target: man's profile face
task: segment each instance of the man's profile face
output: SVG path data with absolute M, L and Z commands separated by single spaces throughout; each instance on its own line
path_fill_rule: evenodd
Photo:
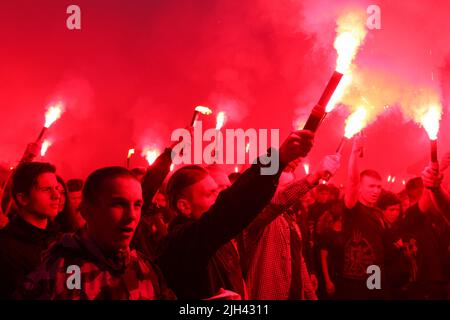
M 211 176 L 207 175 L 205 178 L 187 188 L 186 193 L 185 199 L 189 203 L 190 211 L 190 216 L 195 219 L 199 219 L 215 202 L 217 198 L 219 192 L 219 188 L 217 184 Z
M 360 186 L 360 202 L 361 202 L 365 205 L 370 206 L 374 206 L 378 200 L 379 197 L 381 193 L 382 187 L 381 183 L 382 184 L 381 180 L 369 176 L 365 176 L 361 179 Z
M 60 185 L 54 173 L 47 172 L 38 176 L 34 185 L 28 195 L 23 197 L 21 204 L 26 211 L 42 218 L 47 218 L 52 219 L 59 213 L 59 205 L 61 194 Z
M 143 204 L 141 184 L 135 179 L 127 176 L 104 180 L 98 197 L 93 204 L 87 204 L 88 213 L 83 215 L 87 219 L 88 231 L 92 236 L 104 249 L 112 251 L 129 247 L 131 241 L 140 218 L 141 214 L 141 208 Z

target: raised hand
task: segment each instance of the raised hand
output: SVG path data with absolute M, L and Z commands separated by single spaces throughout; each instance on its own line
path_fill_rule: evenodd
M 443 178 L 443 176 L 439 171 L 439 165 L 436 163 L 431 163 L 423 170 L 422 174 L 422 178 L 424 186 L 425 187 L 429 189 L 435 189 L 439 188 Z
M 311 131 L 305 130 L 298 131 L 292 132 L 280 147 L 279 151 L 280 163 L 284 165 L 288 165 L 291 162 L 301 157 L 305 157 L 310 151 L 313 145 L 314 135 Z

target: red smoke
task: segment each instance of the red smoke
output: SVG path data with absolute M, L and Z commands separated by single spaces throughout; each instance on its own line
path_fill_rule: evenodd
M 83 177 L 96 167 L 116 164 L 125 166 L 128 150 L 132 147 L 157 146 L 160 150 L 169 143 L 171 130 L 187 126 L 196 105 L 205 105 L 227 113 L 226 127 L 255 128 L 281 128 L 281 138 L 288 133 L 299 114 L 307 114 L 316 102 L 333 70 L 336 56 L 333 46 L 335 22 L 339 12 L 350 5 L 365 8 L 373 1 L 267 0 L 238 1 L 218 0 L 184 1 L 180 0 L 150 1 L 77 1 L 82 13 L 82 31 L 69 31 L 65 24 L 67 3 L 48 0 L 32 1 L 19 0 L 0 4 L 1 53 L 0 96 L 0 160 L 10 164 L 19 159 L 27 143 L 33 140 L 42 126 L 42 116 L 50 101 L 61 100 L 65 101 L 66 112 L 48 131 L 53 143 L 45 158 L 54 163 L 65 178 Z M 448 1 L 383 1 L 375 1 L 381 8 L 381 30 L 371 30 L 355 62 L 359 69 L 380 72 L 417 86 L 430 81 L 433 72 L 433 84 L 442 98 L 443 107 L 447 110 L 450 88 L 450 23 L 446 16 L 450 8 Z M 365 130 L 367 137 L 362 167 L 371 167 L 386 175 L 395 175 L 399 181 L 419 172 L 428 157 L 428 139 L 424 131 L 394 108 L 381 116 Z M 309 160 L 313 171 L 322 156 L 335 150 L 342 136 L 348 111 L 340 107 L 325 120 L 316 137 L 316 144 Z M 450 149 L 448 116 L 444 113 L 439 141 L 439 152 Z M 204 119 L 204 127 L 214 127 L 215 116 Z M 346 170 L 344 165 L 336 179 L 341 182 Z M 131 165 L 145 165 L 145 159 L 140 159 Z

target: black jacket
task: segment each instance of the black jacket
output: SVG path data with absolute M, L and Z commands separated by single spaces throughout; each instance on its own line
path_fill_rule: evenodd
M 52 226 L 44 230 L 38 228 L 26 222 L 21 218 L 16 215 L 4 229 L 0 230 L 0 300 L 12 299 L 12 295 L 17 287 L 25 276 L 35 269 L 41 263 L 41 254 L 57 236 Z
M 233 185 L 220 193 L 215 203 L 200 219 L 196 220 L 181 218 L 176 219 L 162 245 L 160 255 L 157 261 L 170 287 L 175 293 L 179 299 L 203 299 L 213 296 L 221 288 L 239 292 L 237 279 L 243 277 L 238 265 L 239 274 L 232 272 L 229 266 L 224 265 L 224 261 L 230 260 L 225 256 L 232 253 L 229 249 L 221 249 L 240 233 L 258 214 L 268 203 L 276 190 L 279 175 L 260 175 L 260 165 L 256 164 L 243 173 Z

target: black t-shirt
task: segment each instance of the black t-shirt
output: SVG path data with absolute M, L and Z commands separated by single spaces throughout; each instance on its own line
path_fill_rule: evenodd
M 329 273 L 332 280 L 342 277 L 342 272 L 344 261 L 344 241 L 342 232 L 330 229 L 323 233 L 322 235 L 318 236 L 318 248 L 319 250 L 323 249 L 328 251 L 328 255 L 327 258 Z
M 366 282 L 368 277 L 367 268 L 372 265 L 376 265 L 380 267 L 381 271 L 381 279 L 383 279 L 384 267 L 384 232 L 385 230 L 381 212 L 378 208 L 367 207 L 359 202 L 351 209 L 346 209 L 344 214 L 342 227 L 344 243 L 344 263 L 342 273 L 344 279 L 358 280 Z
M 443 220 L 431 212 L 422 213 L 417 203 L 406 210 L 405 217 L 401 227 L 401 234 L 404 242 L 416 250 L 417 276 L 416 280 L 419 282 L 443 282 L 448 281 L 449 266 L 448 263 L 448 247 L 450 244 L 447 238 L 449 229 Z
M 406 254 L 403 245 L 401 248 L 399 245 L 402 241 L 399 229 L 402 221 L 399 218 L 398 222 L 386 228 L 385 239 L 385 263 L 386 275 L 389 287 L 393 290 L 400 290 L 408 284 L 411 274 L 411 263 Z M 398 292 L 392 292 L 393 295 Z M 393 298 L 398 298 L 397 296 L 393 296 Z

